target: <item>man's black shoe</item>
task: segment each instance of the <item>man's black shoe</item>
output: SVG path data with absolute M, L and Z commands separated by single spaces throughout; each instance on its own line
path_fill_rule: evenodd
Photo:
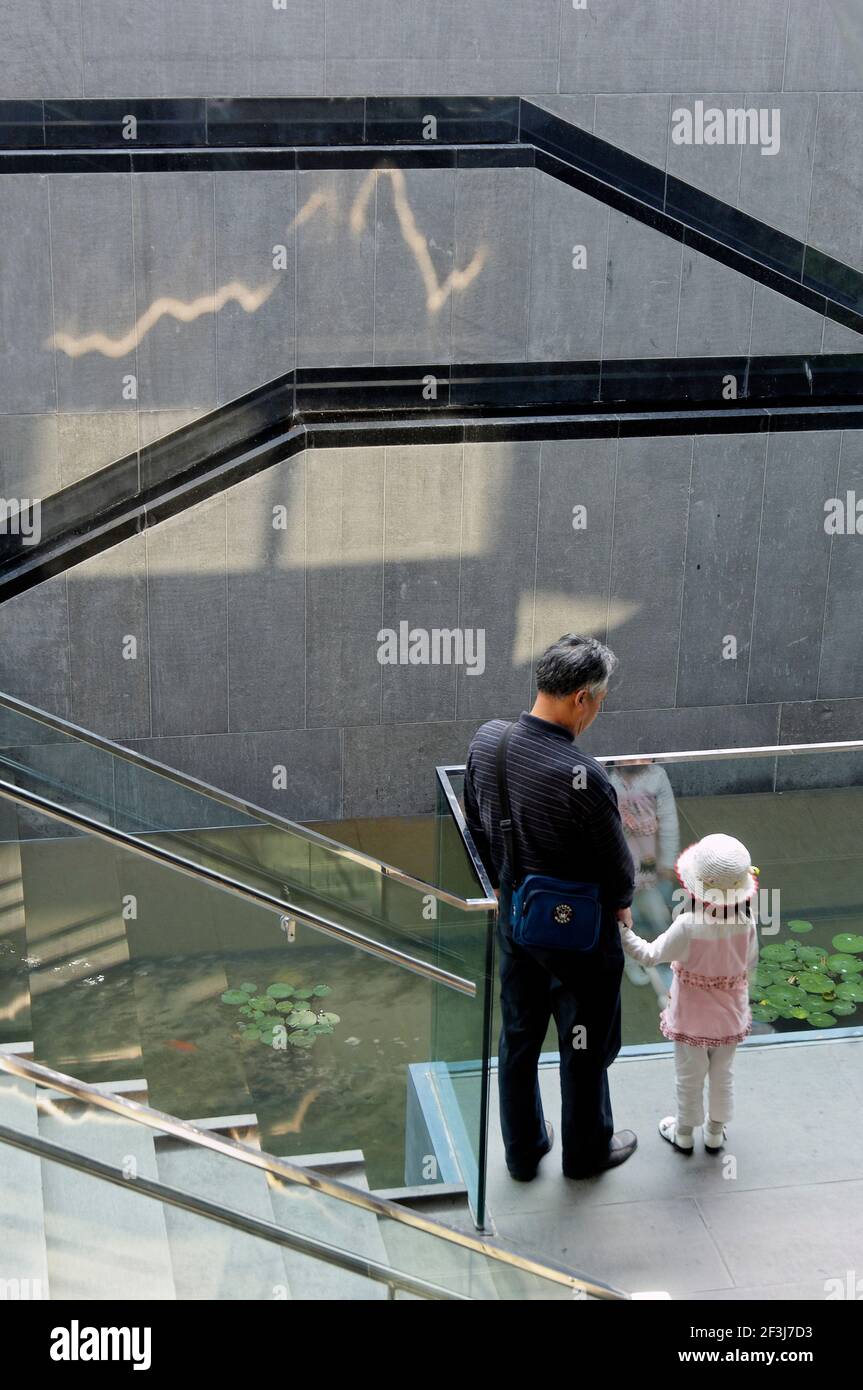
M 539 1161 L 532 1170 L 527 1170 L 523 1171 L 507 1167 L 510 1175 L 515 1181 L 526 1182 L 532 1181 L 537 1175 L 539 1165 Z M 554 1131 L 551 1123 L 546 1120 L 546 1129 L 548 1137 L 548 1141 L 547 1146 L 540 1157 L 540 1159 L 548 1154 L 553 1147 L 554 1141 Z
M 635 1151 L 638 1143 L 636 1134 L 630 1130 L 623 1130 L 614 1134 L 610 1142 L 608 1153 L 605 1159 L 588 1170 L 576 1172 L 564 1172 L 565 1176 L 572 1179 L 582 1179 L 594 1176 L 608 1169 L 618 1166 L 627 1160 Z

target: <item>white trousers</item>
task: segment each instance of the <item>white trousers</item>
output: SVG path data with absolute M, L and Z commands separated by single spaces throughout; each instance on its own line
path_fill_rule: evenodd
M 708 1118 L 717 1123 L 725 1123 L 733 1116 L 733 1066 L 737 1043 L 718 1045 L 714 1047 L 693 1046 L 677 1042 L 675 1048 L 677 1111 L 677 1124 L 686 1127 L 701 1126 L 704 1120 L 704 1082 L 708 1084 Z

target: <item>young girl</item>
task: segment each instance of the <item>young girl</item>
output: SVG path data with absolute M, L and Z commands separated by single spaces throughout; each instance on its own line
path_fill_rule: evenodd
M 621 925 L 622 943 L 626 954 L 647 967 L 670 961 L 674 975 L 668 1005 L 659 1019 L 663 1035 L 675 1043 L 677 1114 L 660 1121 L 659 1134 L 681 1151 L 690 1153 L 694 1146 L 693 1129 L 704 1122 L 704 1082 L 708 1083 L 708 1116 L 704 1131 L 705 1148 L 718 1153 L 726 1136 L 725 1124 L 733 1114 L 733 1063 L 737 1045 L 750 1033 L 749 974 L 758 961 L 757 931 L 749 903 L 757 889 L 757 879 L 747 849 L 733 837 L 715 833 L 682 851 L 675 868 L 684 891 L 682 907 L 669 929 L 650 943 Z

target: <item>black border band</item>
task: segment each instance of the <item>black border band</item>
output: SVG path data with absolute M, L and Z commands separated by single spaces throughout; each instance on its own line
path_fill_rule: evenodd
M 531 165 L 851 329 L 863 333 L 863 273 L 583 130 L 524 97 L 417 97 L 6 100 L 0 102 L 0 173 L 55 173 L 402 167 L 489 167 Z

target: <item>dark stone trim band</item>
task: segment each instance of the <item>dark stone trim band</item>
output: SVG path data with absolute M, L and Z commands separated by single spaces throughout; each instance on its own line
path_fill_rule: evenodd
M 53 173 L 400 167 L 494 167 L 529 164 L 858 332 L 863 332 L 863 273 L 635 157 L 522 97 L 418 97 L 145 99 L 0 101 L 0 173 L 46 172 Z
M 519 363 L 336 369 L 297 369 L 40 501 L 40 543 L 30 546 L 18 535 L 0 536 L 0 600 L 13 596 L 134 534 L 276 464 L 300 450 L 365 446 L 836 429 L 863 428 L 863 355 L 840 355 L 820 357 L 664 359 L 593 363 Z

